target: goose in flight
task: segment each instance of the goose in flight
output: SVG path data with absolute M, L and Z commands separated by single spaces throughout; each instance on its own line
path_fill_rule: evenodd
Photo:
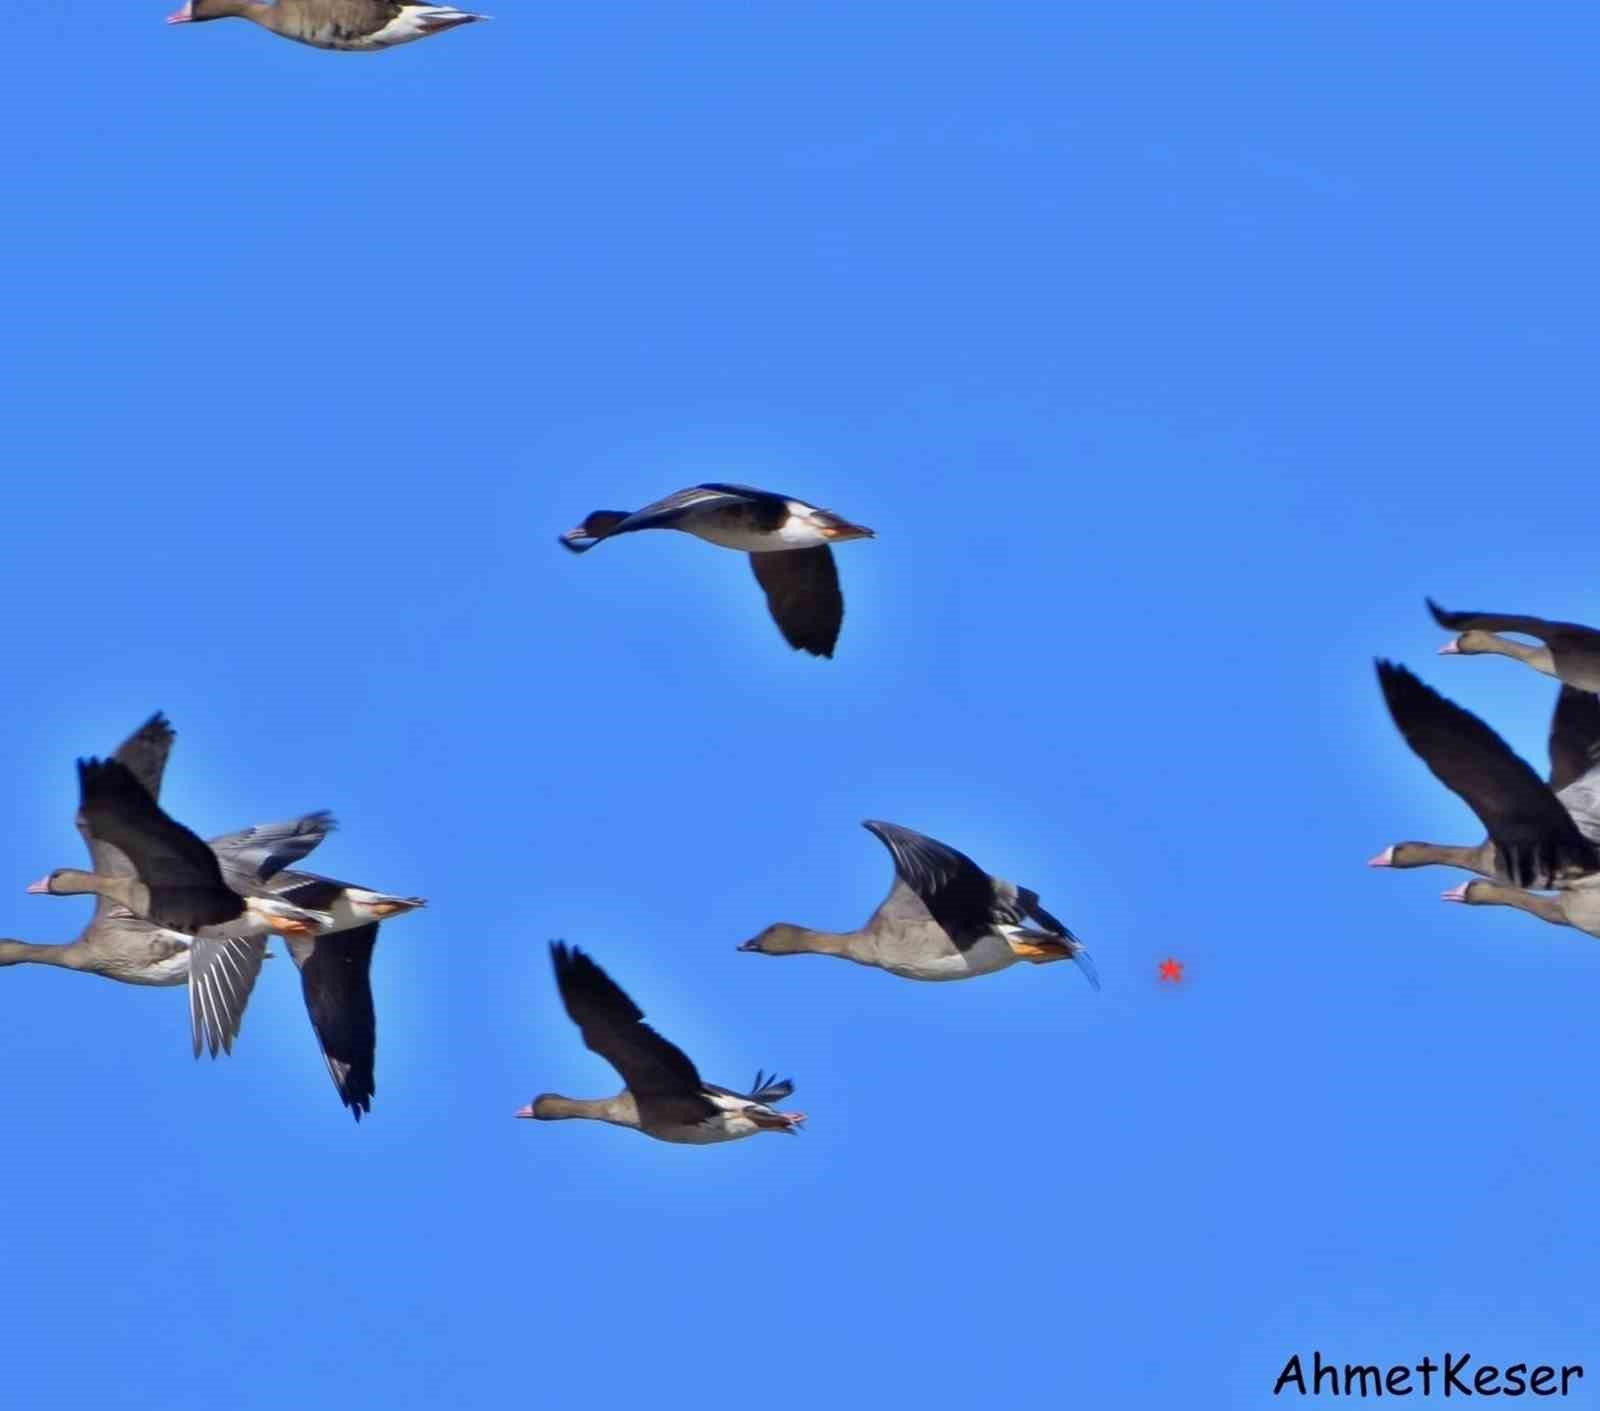
M 1100 988 L 1097 973 L 1083 943 L 1060 921 L 1041 906 L 1038 893 L 987 873 L 964 853 L 908 828 L 876 820 L 862 824 L 886 845 L 894 862 L 895 880 L 886 898 L 861 929 L 844 933 L 815 930 L 787 923 L 773 924 L 737 949 L 768 955 L 807 953 L 837 956 L 913 979 L 934 981 L 963 979 L 1000 970 L 1022 961 L 1038 964 L 1070 959 L 1077 963 L 1093 987 Z
M 694 1064 L 682 1051 L 643 1022 L 643 1013 L 592 959 L 578 949 L 554 942 L 551 952 L 558 988 L 568 1014 L 579 1029 L 586 1047 L 616 1068 L 625 1085 L 621 1093 L 606 1099 L 575 1099 L 544 1093 L 514 1115 L 538 1120 L 593 1119 L 637 1130 L 663 1141 L 688 1144 L 711 1144 L 743 1138 L 764 1131 L 795 1133 L 806 1119 L 803 1113 L 779 1111 L 772 1105 L 793 1093 L 792 1082 L 775 1081 L 758 1072 L 750 1093 L 741 1093 L 702 1081 Z
M 1464 867 L 1522 888 L 1547 889 L 1569 885 L 1600 871 L 1600 775 L 1592 774 L 1597 722 L 1593 707 L 1578 694 L 1559 699 L 1552 727 L 1553 782 L 1545 782 L 1482 720 L 1434 691 L 1404 667 L 1380 659 L 1376 665 L 1380 686 L 1392 717 L 1404 740 L 1436 777 L 1469 806 L 1488 832 L 1488 840 L 1474 849 L 1417 843 L 1397 843 L 1371 860 L 1371 865 L 1401 867 L 1440 863 Z
M 1384 689 L 1392 713 L 1441 760 L 1452 760 L 1453 775 L 1478 779 L 1474 787 L 1486 808 L 1497 808 L 1503 817 L 1515 797 L 1535 797 L 1522 769 L 1506 765 L 1507 757 L 1520 767 L 1522 761 L 1488 725 L 1412 677 L 1410 683 L 1392 679 Z M 1563 685 L 1550 718 L 1550 774 L 1548 787 L 1588 841 L 1600 845 L 1600 695 Z M 1442 843 L 1394 843 L 1369 861 L 1370 867 L 1458 867 L 1501 881 L 1511 881 L 1490 837 L 1472 847 Z M 1463 757 L 1477 761 L 1477 772 L 1461 762 Z
M 419 0 L 187 0 L 181 8 L 167 17 L 168 24 L 195 23 L 230 17 L 244 18 L 275 34 L 321 49 L 365 52 L 381 50 L 434 35 L 489 17 Z
M 245 896 L 228 883 L 220 859 L 203 840 L 165 814 L 129 767 L 117 759 L 79 761 L 81 825 L 89 838 L 108 844 L 125 858 L 131 870 L 111 874 L 59 868 L 27 889 L 31 892 L 58 895 L 95 894 L 160 927 L 189 938 L 189 989 L 193 1038 L 196 1054 L 205 1039 L 214 1056 L 217 1042 L 229 1049 L 265 954 L 264 936 L 270 931 L 303 936 L 333 925 L 333 916 L 262 895 Z M 263 882 L 292 859 L 290 852 L 268 850 L 257 876 Z
M 831 659 L 841 630 L 844 608 L 831 543 L 876 536 L 873 531 L 792 497 L 739 485 L 711 483 L 685 489 L 634 512 L 599 510 L 590 513 L 580 526 L 561 535 L 559 543 L 574 553 L 584 553 L 606 538 L 647 529 L 676 529 L 725 548 L 747 553 L 775 623 L 790 647 Z
M 38 944 L 12 939 L 0 940 L 0 966 L 33 963 L 94 974 L 123 983 L 163 987 L 189 984 L 192 938 L 139 917 L 107 896 L 97 894 L 94 916 L 75 940 L 64 944 Z M 291 862 L 309 853 L 335 824 L 325 812 L 283 824 L 261 825 L 211 841 L 214 850 L 237 843 L 251 857 L 219 861 L 230 875 L 241 876 L 279 852 Z M 174 733 L 166 718 L 157 712 L 114 753 L 153 797 L 159 793 Z M 223 974 L 209 973 L 201 979 L 213 992 L 192 1009 L 200 1018 L 200 1031 L 195 1034 L 197 1055 L 202 1042 L 213 1054 L 230 1049 L 240 1018 L 226 1003 L 233 990 L 223 984 Z M 81 812 L 76 820 L 96 873 L 133 878 L 133 866 L 119 849 L 90 833 Z M 212 1014 L 221 1017 L 215 1026 L 209 1021 Z
M 285 942 L 299 973 L 307 1014 L 337 1094 L 358 1122 L 373 1099 L 376 1022 L 369 974 L 380 921 L 426 905 L 424 898 L 385 894 L 284 866 L 305 857 L 335 824 L 329 815 L 320 812 L 289 823 L 259 825 L 208 840 L 227 881 L 241 891 L 259 888 L 296 906 L 332 915 L 334 928 L 311 936 L 285 934 Z M 143 920 L 104 896 L 97 896 L 95 916 L 76 941 L 63 945 L 38 945 L 0 939 L 0 965 L 40 963 L 97 974 L 128 983 L 163 987 L 189 982 L 191 938 Z M 175 732 L 158 712 L 114 753 L 154 798 L 158 797 Z M 230 1050 L 240 1016 L 226 1003 L 232 991 L 219 985 L 198 1007 L 209 1051 Z M 95 872 L 133 876 L 133 868 L 119 849 L 84 832 Z M 212 1028 L 207 1017 L 222 1014 L 226 1023 Z

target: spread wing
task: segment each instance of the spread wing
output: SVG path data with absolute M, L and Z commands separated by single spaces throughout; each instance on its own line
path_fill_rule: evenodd
M 210 839 L 209 846 L 218 858 L 225 879 L 231 887 L 242 892 L 268 881 L 285 868 L 309 855 L 338 824 L 327 810 L 320 810 L 297 819 L 257 825 Z
M 643 1012 L 585 953 L 558 942 L 550 947 L 558 986 L 567 1012 L 580 1029 L 585 1046 L 614 1066 L 635 1097 L 699 1097 L 705 1088 L 694 1064 L 683 1052 L 643 1022 Z
M 659 527 L 670 527 L 689 513 L 739 503 L 768 498 L 764 492 L 730 484 L 706 484 L 682 490 L 650 504 L 626 516 L 610 533 L 620 533 Z
M 910 891 L 959 949 L 966 949 L 997 926 L 1024 926 L 1030 921 L 1053 935 L 1076 941 L 1071 930 L 1041 906 L 1037 893 L 987 873 L 962 852 L 913 830 L 881 821 L 867 821 L 863 825 L 883 842 L 891 852 L 899 885 Z M 893 892 L 884 906 L 904 917 L 905 909 Z
M 153 799 L 158 797 L 175 733 L 163 713 L 157 712 L 119 746 L 112 758 L 125 765 Z M 123 853 L 108 842 L 92 835 L 80 810 L 74 821 L 89 851 L 93 871 L 106 875 L 134 875 L 134 868 Z M 115 904 L 102 897 L 97 899 L 96 918 Z
M 1534 616 L 1471 611 L 1448 611 L 1429 598 L 1426 602 L 1431 614 L 1439 625 L 1447 630 L 1459 632 L 1476 629 L 1492 632 L 1515 632 L 1548 642 L 1552 637 L 1574 635 L 1587 638 L 1600 646 L 1600 632 L 1582 625 L 1539 618 Z
M 370 969 L 379 928 L 377 922 L 307 939 L 290 935 L 285 938 L 291 956 L 300 971 L 303 995 L 310 1021 L 337 1092 L 358 1123 L 370 1107 L 375 1088 L 376 1017 L 370 982 Z
M 686 515 L 709 508 L 771 497 L 762 492 L 737 486 L 709 484 L 682 490 L 633 512 L 598 510 L 591 512 L 580 527 L 559 536 L 558 542 L 572 553 L 583 554 L 600 542 L 617 534 L 647 529 L 673 527 Z
M 202 839 L 164 813 L 126 765 L 114 760 L 79 760 L 80 815 L 91 837 L 110 843 L 125 855 L 143 881 L 150 887 L 212 888 L 227 891 L 217 857 Z
M 190 942 L 190 968 L 188 985 L 193 1051 L 196 1058 L 205 1046 L 213 1059 L 220 1049 L 231 1054 L 231 1047 L 240 1030 L 243 1013 L 267 951 L 263 937 L 207 939 L 195 937 Z
M 1562 685 L 1553 714 L 1549 738 L 1549 751 L 1551 764 L 1550 787 L 1558 793 L 1600 764 L 1600 697 L 1593 692 Z
M 1600 870 L 1600 850 L 1581 835 L 1574 821 L 1546 783 L 1483 721 L 1432 690 L 1405 668 L 1380 659 L 1376 670 L 1390 713 L 1406 742 L 1436 776 L 1464 801 L 1480 819 L 1498 849 L 1509 876 L 1518 886 L 1549 885 L 1549 879 L 1564 873 Z
M 811 548 L 753 553 L 749 555 L 754 574 L 764 591 L 770 613 L 790 647 L 831 659 L 841 630 L 844 608 L 835 560 L 827 544 Z
M 933 919 L 958 947 L 965 949 L 990 932 L 994 919 L 995 889 L 993 879 L 964 854 L 916 831 L 886 822 L 868 820 L 863 825 L 886 845 L 890 852 L 899 881 L 921 902 Z

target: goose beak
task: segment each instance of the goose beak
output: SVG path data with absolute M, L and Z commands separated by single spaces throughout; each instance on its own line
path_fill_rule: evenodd
M 760 950 L 755 940 L 747 940 L 736 947 L 737 951 L 746 953 L 755 952 Z
M 192 18 L 192 0 L 187 0 L 181 9 L 166 17 L 166 22 L 170 25 L 190 22 Z
M 514 1113 L 514 1117 L 530 1119 L 534 1117 L 533 1105 L 529 1104 L 519 1109 Z
M 827 540 L 837 542 L 865 538 L 875 538 L 875 532 L 869 528 L 851 523 L 834 517 L 829 517 L 819 525 L 818 532 Z
M 1441 900 L 1465 904 L 1468 900 L 1468 892 L 1471 882 L 1466 882 L 1459 885 L 1455 888 L 1441 894 Z
M 1393 846 L 1391 845 L 1369 860 L 1367 866 L 1377 868 L 1388 868 L 1393 866 Z
M 1459 638 L 1455 638 L 1438 648 L 1438 654 L 1443 655 L 1461 654 L 1461 650 L 1459 644 Z
M 48 875 L 34 882 L 27 886 L 26 891 L 29 894 L 49 894 L 49 883 L 50 879 Z

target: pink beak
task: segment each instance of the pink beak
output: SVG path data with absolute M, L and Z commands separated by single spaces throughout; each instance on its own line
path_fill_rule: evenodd
M 1439 648 L 1437 654 L 1445 655 L 1456 654 L 1461 654 L 1457 639 L 1453 639 Z
M 1467 893 L 1470 883 L 1463 883 L 1457 887 L 1441 894 L 1441 900 L 1462 903 L 1467 902 Z
M 535 1115 L 531 1104 L 515 1111 L 514 1116 L 518 1118 L 531 1118 Z
M 181 9 L 168 16 L 166 20 L 168 24 L 178 24 L 192 21 L 192 0 L 187 0 Z
M 47 876 L 27 886 L 26 892 L 30 894 L 49 894 L 49 883 L 50 879 L 48 875 Z
M 1393 846 L 1385 849 L 1379 854 L 1369 860 L 1367 865 L 1371 867 L 1384 868 L 1393 866 Z

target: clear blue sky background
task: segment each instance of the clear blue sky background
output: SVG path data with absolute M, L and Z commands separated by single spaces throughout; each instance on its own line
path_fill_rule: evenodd
M 1481 835 L 1393 734 L 1371 676 L 1374 653 L 1404 659 L 1541 763 L 1552 685 L 1503 661 L 1442 661 L 1421 598 L 1595 620 L 1598 22 L 1575 7 L 856 4 L 496 5 L 496 21 L 377 57 L 318 53 L 236 22 L 167 30 L 168 1 L 25 3 L 8 12 L 3 414 L 10 471 L 0 590 L 8 607 L 0 934 L 67 940 L 89 905 L 22 894 L 50 866 L 77 863 L 72 765 L 165 708 L 180 732 L 164 799 L 205 833 L 325 805 L 344 823 L 315 860 L 321 871 L 433 899 L 378 947 L 379 1095 L 359 1130 L 333 1099 L 285 959 L 264 973 L 231 1060 L 190 1060 L 182 995 L 29 967 L 1 973 L 7 1384 L 42 1407 L 842 1406 L 1262 1407 L 1291 1352 L 1387 1363 L 1433 1355 L 1591 1364 L 1570 1405 L 1600 1404 L 1594 1312 L 1598 946 L 1515 914 L 1441 906 L 1454 873 L 1370 874 L 1362 862 L 1388 841 Z M 734 945 L 776 919 L 848 928 L 878 904 L 891 872 L 865 817 L 921 828 L 1032 887 L 1092 945 L 1104 992 L 1064 966 L 928 987 L 830 961 L 737 956 Z M 588 948 L 715 1080 L 742 1084 L 760 1063 L 794 1075 L 808 1134 L 695 1151 L 592 1125 L 513 1122 L 534 1092 L 614 1090 L 558 1006 L 545 947 L 556 936 Z M 644 536 L 573 560 L 553 540 L 591 507 L 629 507 L 705 478 L 750 481 L 831 506 L 881 535 L 838 551 L 849 611 L 835 662 L 790 654 L 738 558 L 675 535 Z

